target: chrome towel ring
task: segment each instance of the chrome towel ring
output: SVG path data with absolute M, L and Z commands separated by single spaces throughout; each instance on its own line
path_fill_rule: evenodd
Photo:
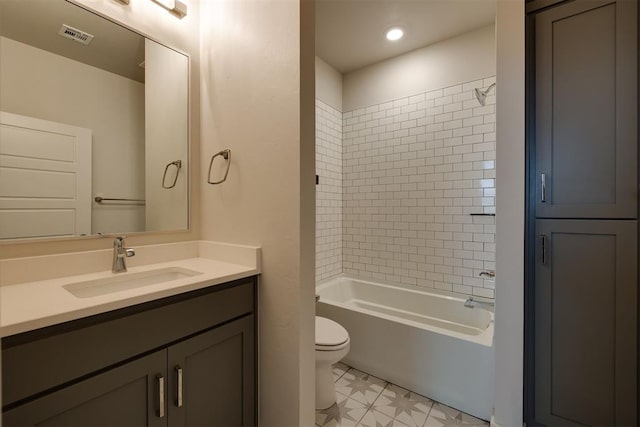
M 182 166 L 182 162 L 181 160 L 177 160 L 167 164 L 165 168 L 162 180 L 162 188 L 167 189 L 169 189 L 174 188 L 177 182 L 179 172 Z M 169 167 L 173 165 L 177 167 L 174 179 L 171 185 L 167 186 L 165 183 L 166 181 L 166 177 Z
M 230 166 L 230 157 L 231 149 L 225 149 L 215 154 L 211 157 L 208 174 L 208 183 L 214 185 L 220 184 L 226 181 L 228 174 Z M 218 181 L 211 181 L 211 174 L 212 168 L 215 158 L 221 156 L 226 162 L 226 167 L 224 175 L 222 179 Z

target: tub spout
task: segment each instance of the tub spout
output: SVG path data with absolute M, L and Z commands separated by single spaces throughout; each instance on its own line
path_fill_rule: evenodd
M 482 306 L 486 308 L 490 307 L 494 307 L 495 304 L 492 302 L 478 301 L 473 299 L 475 298 L 471 297 L 470 297 L 465 301 L 464 306 L 468 308 L 482 307 Z

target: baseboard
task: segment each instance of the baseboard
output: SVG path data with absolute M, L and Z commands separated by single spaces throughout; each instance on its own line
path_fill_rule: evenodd
M 490 427 L 507 427 L 507 426 L 503 426 L 499 424 L 495 421 L 495 418 L 493 414 L 492 415 L 490 421 Z M 524 423 L 521 425 L 524 426 Z M 512 427 L 513 426 L 508 426 L 510 427 Z

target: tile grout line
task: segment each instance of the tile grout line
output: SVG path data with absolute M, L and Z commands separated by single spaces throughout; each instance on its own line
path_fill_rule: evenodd
M 435 406 L 436 402 L 435 400 L 429 398 L 430 401 L 431 399 L 431 404 L 428 412 L 427 413 L 425 420 L 423 424 L 423 427 L 426 426 L 434 406 Z
M 380 397 L 384 391 L 388 386 L 390 383 L 387 381 L 382 380 L 385 382 L 384 388 L 383 386 L 382 389 L 378 394 L 374 400 L 368 405 L 367 409 L 356 425 L 356 427 L 360 426 L 360 423 L 369 412 L 373 413 L 374 411 L 374 405 L 375 403 Z

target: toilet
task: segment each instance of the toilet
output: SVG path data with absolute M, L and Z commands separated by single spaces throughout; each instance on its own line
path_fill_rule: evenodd
M 333 405 L 336 401 L 335 386 L 332 369 L 332 364 L 336 363 L 348 354 L 350 343 L 349 335 L 345 328 L 334 321 L 324 317 L 316 316 L 316 330 L 315 334 L 316 340 L 315 350 L 316 364 L 316 409 L 325 409 Z

